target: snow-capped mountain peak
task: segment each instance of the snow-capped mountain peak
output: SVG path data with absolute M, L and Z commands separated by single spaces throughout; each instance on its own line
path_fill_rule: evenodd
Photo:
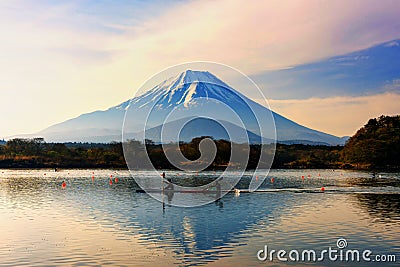
M 186 70 L 178 75 L 170 78 L 162 82 L 156 86 L 131 100 L 131 104 L 143 108 L 147 107 L 150 103 L 156 106 L 160 109 L 171 108 L 178 105 L 182 105 L 187 108 L 192 104 L 196 104 L 196 99 L 200 98 L 213 99 L 224 102 L 227 101 L 233 101 L 237 102 L 240 94 L 228 85 L 214 75 L 207 71 Z
M 221 85 L 219 86 L 229 87 L 228 85 L 211 73 L 207 71 L 206 71 L 187 70 L 185 71 L 178 75 L 178 77 L 177 81 L 179 81 L 179 84 L 188 84 L 200 82 L 204 82 L 212 84 Z

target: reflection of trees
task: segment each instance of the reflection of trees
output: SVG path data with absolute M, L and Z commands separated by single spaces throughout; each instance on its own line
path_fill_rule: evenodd
M 360 206 L 363 208 L 371 215 L 378 218 L 383 219 L 400 220 L 400 194 L 357 194 L 356 197 L 359 202 Z

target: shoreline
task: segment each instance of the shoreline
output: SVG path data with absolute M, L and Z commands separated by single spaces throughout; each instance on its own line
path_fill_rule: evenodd
M 125 167 L 115 166 L 117 167 L 107 166 L 93 166 L 88 165 L 84 166 L 78 166 L 74 167 L 68 166 L 0 166 L 0 170 L 51 170 L 54 172 L 61 172 L 64 170 L 78 170 L 85 169 L 98 170 L 105 169 L 112 170 L 129 171 L 129 169 Z M 329 168 L 330 167 L 325 168 L 321 167 L 322 168 L 314 167 L 316 168 L 308 167 L 288 168 L 282 167 L 271 167 L 270 170 L 330 170 L 335 171 L 339 170 L 354 171 L 382 172 L 400 172 L 400 167 L 388 168 L 339 168 L 341 167 Z M 224 171 L 226 167 L 215 167 L 213 168 L 208 168 L 201 171 Z M 157 168 L 157 170 L 176 171 L 181 171 L 176 168 Z M 132 169 L 135 171 L 150 171 L 154 169 Z M 245 171 L 250 171 L 255 170 L 254 168 L 249 168 Z M 55 171 L 56 167 L 59 170 Z

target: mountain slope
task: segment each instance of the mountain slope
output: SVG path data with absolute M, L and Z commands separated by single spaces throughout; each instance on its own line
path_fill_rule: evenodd
M 277 139 L 281 141 L 302 140 L 306 143 L 313 142 L 332 144 L 342 144 L 343 140 L 335 136 L 316 131 L 300 125 L 282 116 L 267 109 L 238 92 L 209 72 L 188 70 L 161 83 L 145 93 L 108 110 L 92 112 L 50 127 L 36 134 L 44 137 L 48 141 L 85 141 L 108 142 L 114 140 L 121 140 L 121 132 L 124 115 L 127 109 L 127 119 L 125 123 L 124 138 L 137 138 L 143 130 L 153 128 L 148 134 L 157 130 L 160 125 L 198 116 L 213 118 L 233 124 L 240 128 L 247 129 L 247 134 L 253 141 L 261 136 L 266 140 L 275 139 L 275 133 L 273 127 L 266 127 L 262 132 L 258 124 L 271 126 L 274 119 L 277 129 Z M 197 128 L 198 135 L 207 135 L 205 129 L 211 126 Z M 233 120 L 235 113 L 240 119 Z M 192 129 L 190 136 L 197 134 Z M 172 112 L 174 116 L 168 117 Z
M 191 118 L 187 118 L 190 120 L 184 126 L 179 133 L 179 141 L 190 142 L 193 138 L 203 136 L 211 136 L 217 140 L 219 139 L 230 140 L 236 143 L 245 143 L 258 144 L 262 142 L 270 142 L 273 140 L 267 140 L 249 131 L 246 131 L 242 128 L 229 122 L 223 121 L 218 122 L 207 118 L 198 118 L 195 117 Z M 146 130 L 146 138 L 158 143 L 163 141 L 161 140 L 173 141 L 177 134 L 176 129 L 179 129 L 179 126 L 187 120 L 185 119 L 174 121 Z

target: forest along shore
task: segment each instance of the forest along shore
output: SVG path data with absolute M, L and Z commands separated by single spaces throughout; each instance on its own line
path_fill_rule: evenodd
M 400 116 L 392 116 L 384 116 L 374 119 L 370 119 L 367 124 L 360 129 L 346 142 L 345 146 L 306 145 L 300 144 L 287 145 L 278 143 L 274 149 L 274 145 L 250 145 L 250 150 L 247 150 L 247 145 L 236 144 L 225 140 L 214 140 L 217 148 L 217 155 L 208 169 L 224 169 L 230 164 L 236 164 L 229 161 L 231 146 L 241 146 L 250 154 L 247 169 L 253 169 L 257 167 L 259 157 L 262 149 L 267 153 L 275 153 L 272 168 L 330 168 L 400 170 Z M 123 169 L 127 168 L 123 152 L 123 146 L 122 142 L 100 143 L 46 143 L 43 138 L 35 138 L 31 139 L 15 138 L 0 145 L 0 168 L 118 168 Z M 161 144 L 156 144 L 148 139 L 144 144 L 135 140 L 129 140 L 125 145 L 134 151 L 136 155 L 135 159 L 139 162 L 148 156 L 155 168 L 166 169 L 174 169 L 166 157 Z M 190 160 L 195 160 L 200 157 L 199 144 L 202 139 L 211 137 L 203 136 L 192 139 L 190 143 L 180 142 L 179 147 L 183 155 Z M 130 163 L 130 167 L 135 167 L 135 163 Z

